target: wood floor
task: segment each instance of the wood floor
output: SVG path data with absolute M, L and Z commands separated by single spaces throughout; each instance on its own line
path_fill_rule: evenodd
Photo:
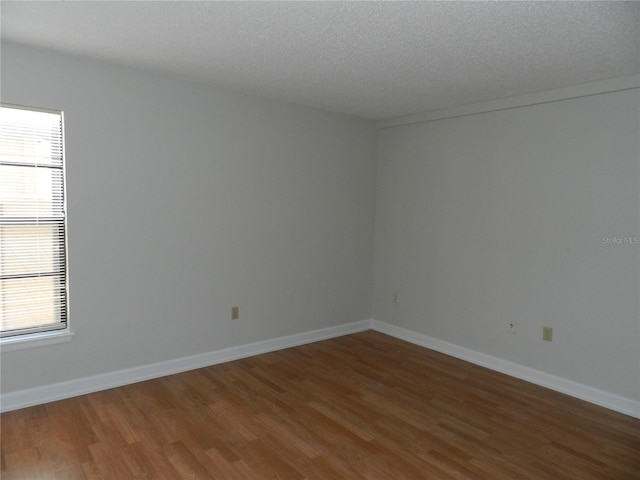
M 536 479 L 606 480 L 640 479 L 640 421 L 372 331 L 360 333 L 8 413 L 2 415 L 1 478 L 37 480 L 113 479 L 412 479 Z

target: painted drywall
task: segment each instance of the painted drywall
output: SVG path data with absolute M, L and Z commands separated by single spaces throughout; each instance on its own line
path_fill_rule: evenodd
M 3 102 L 65 110 L 67 138 L 71 320 L 75 335 L 70 343 L 2 353 L 2 393 L 22 392 L 189 357 L 371 318 L 372 267 L 375 318 L 382 322 L 638 401 L 640 367 L 639 248 L 628 241 L 639 234 L 640 198 L 639 94 L 637 89 L 390 128 L 377 131 L 370 122 L 164 78 L 155 75 L 10 44 L 2 44 L 0 98 Z M 554 327 L 553 343 L 541 342 L 542 325 Z M 230 321 L 230 306 L 240 305 L 240 321 Z M 517 321 L 517 334 L 506 333 L 509 320 Z M 374 205 L 376 209 L 375 258 L 373 262 Z M 376 198 L 376 156 L 380 159 Z
M 637 239 L 640 234 L 640 90 L 634 89 L 395 127 L 380 129 L 375 238 L 373 318 L 396 326 L 634 400 L 640 399 L 640 246 Z M 553 327 L 553 342 L 542 341 L 542 326 Z M 508 333 L 508 322 L 516 321 L 517 333 Z M 398 291 L 398 304 L 393 302 L 393 293 Z
M 375 187 L 376 129 L 372 122 L 187 83 L 146 73 L 10 44 L 2 44 L 1 100 L 6 103 L 64 110 L 66 130 L 70 320 L 75 335 L 70 343 L 2 353 L 2 393 L 7 393 L 203 353 L 370 318 Z M 239 305 L 240 320 L 230 321 L 230 309 Z

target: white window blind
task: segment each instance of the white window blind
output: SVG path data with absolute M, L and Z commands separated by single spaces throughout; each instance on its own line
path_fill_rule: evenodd
M 67 328 L 67 318 L 65 198 L 64 193 L 63 119 L 62 112 L 38 111 L 6 106 L 0 108 L 0 336 L 5 337 Z

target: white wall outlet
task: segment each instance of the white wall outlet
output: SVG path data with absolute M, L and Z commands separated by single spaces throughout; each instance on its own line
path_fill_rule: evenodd
M 516 322 L 514 321 L 510 321 L 508 324 L 508 332 L 512 334 L 515 334 L 517 329 Z

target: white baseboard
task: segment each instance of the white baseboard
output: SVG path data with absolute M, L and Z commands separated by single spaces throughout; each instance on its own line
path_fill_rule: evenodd
M 41 404 L 160 377 L 278 350 L 372 329 L 409 342 L 418 345 L 563 393 L 640 419 L 640 402 L 597 389 L 453 344 L 410 330 L 375 320 L 360 321 L 224 349 L 137 367 L 9 393 L 0 395 L 0 411 L 4 412 Z
M 372 329 L 417 345 L 425 347 L 477 365 L 527 381 L 571 396 L 640 419 L 640 402 L 578 383 L 567 379 L 546 373 L 473 350 L 443 341 L 414 331 L 375 320 L 371 320 Z
M 370 319 L 326 328 L 224 349 L 132 368 L 29 389 L 22 390 L 0 395 L 0 411 L 4 412 L 41 404 L 160 377 L 278 350 L 367 330 L 371 328 Z

